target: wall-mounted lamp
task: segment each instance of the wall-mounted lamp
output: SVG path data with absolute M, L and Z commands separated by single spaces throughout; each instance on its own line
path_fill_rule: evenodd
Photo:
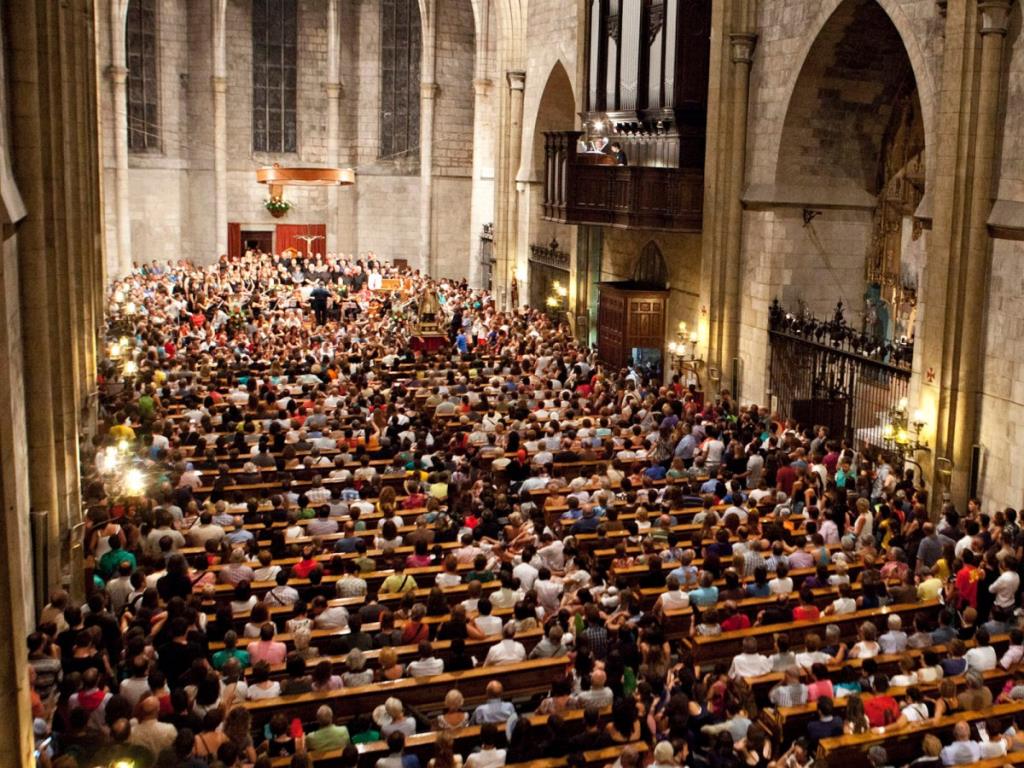
M 882 430 L 882 438 L 886 446 L 905 459 L 920 451 L 930 451 L 927 441 L 921 441 L 921 434 L 926 424 L 925 413 L 920 409 L 915 409 L 912 414 L 908 410 L 908 403 L 906 398 L 902 398 L 894 409 L 890 411 Z

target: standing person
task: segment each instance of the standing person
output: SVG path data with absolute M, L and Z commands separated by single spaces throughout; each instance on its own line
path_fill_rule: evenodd
M 318 281 L 310 296 L 310 304 L 314 312 L 315 320 L 317 325 L 324 325 L 327 321 L 327 307 L 330 294 L 321 281 Z

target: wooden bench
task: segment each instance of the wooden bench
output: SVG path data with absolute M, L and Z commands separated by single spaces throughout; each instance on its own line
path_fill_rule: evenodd
M 973 711 L 958 713 L 935 720 L 913 724 L 902 730 L 884 734 L 877 733 L 872 730 L 866 733 L 828 738 L 820 741 L 817 756 L 823 765 L 833 768 L 841 768 L 862 763 L 867 749 L 877 744 L 884 746 L 888 754 L 890 764 L 899 765 L 908 762 L 920 754 L 921 739 L 928 733 L 934 734 L 945 744 L 951 744 L 953 727 L 962 720 L 972 724 L 992 718 L 1007 719 L 1024 713 L 1024 701 L 993 706 L 983 711 Z
M 563 674 L 568 664 L 567 658 L 529 660 L 521 663 L 481 668 L 420 678 L 408 678 L 333 691 L 308 693 L 245 702 L 244 707 L 250 712 L 255 728 L 261 728 L 275 712 L 284 711 L 291 717 L 298 717 L 305 721 L 314 720 L 318 708 L 325 704 L 331 706 L 337 717 L 347 718 L 358 712 L 368 713 L 392 696 L 399 698 L 408 707 L 442 709 L 445 697 L 450 690 L 459 689 L 468 704 L 486 701 L 486 686 L 493 680 L 500 681 L 504 687 L 506 699 L 530 696 L 548 691 L 553 680 Z
M 787 744 L 800 735 L 806 732 L 806 726 L 817 718 L 816 703 L 810 702 L 803 705 L 774 709 L 765 709 L 762 714 L 762 719 L 771 726 L 771 730 L 783 744 Z M 985 684 L 993 694 L 993 700 L 998 696 L 1007 680 L 1011 679 L 1012 674 L 1000 667 L 983 673 Z M 926 697 L 937 694 L 939 682 L 928 684 L 922 684 L 918 686 Z M 886 694 L 898 699 L 906 694 L 906 687 L 891 687 Z M 847 697 L 834 698 L 835 707 L 839 715 L 845 710 Z M 958 690 L 963 690 L 964 676 L 952 678 L 958 684 Z
M 887 606 L 845 614 L 825 616 L 815 621 L 789 622 L 756 627 L 724 633 L 716 636 L 699 636 L 685 639 L 696 661 L 703 665 L 731 661 L 733 657 L 742 652 L 743 641 L 749 637 L 756 638 L 760 652 L 770 652 L 775 634 L 784 632 L 792 638 L 814 631 L 824 637 L 826 627 L 830 624 L 839 626 L 842 639 L 855 638 L 858 628 L 867 620 L 882 628 L 890 613 L 899 613 L 905 626 L 912 626 L 914 618 L 919 614 L 931 614 L 940 606 L 938 600 L 918 603 Z M 800 645 L 794 641 L 793 647 Z

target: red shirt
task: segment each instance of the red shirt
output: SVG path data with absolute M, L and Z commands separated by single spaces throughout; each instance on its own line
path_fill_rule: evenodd
M 748 616 L 742 613 L 738 613 L 729 617 L 721 622 L 721 627 L 723 631 L 731 631 L 745 629 L 751 627 L 751 622 Z
M 864 711 L 871 727 L 881 727 L 895 722 L 900 716 L 899 706 L 894 698 L 885 694 L 872 697 L 864 700 Z
M 309 574 L 319 563 L 314 559 L 307 559 L 301 561 L 294 566 L 293 565 L 292 574 L 297 578 L 307 578 Z
M 796 470 L 787 465 L 779 468 L 776 474 L 776 482 L 778 489 L 784 492 L 788 496 L 792 494 L 793 486 L 796 480 Z
M 793 617 L 794 621 L 811 621 L 820 618 L 820 610 L 814 605 L 799 605 L 793 609 Z
M 957 590 L 959 607 L 963 607 L 967 605 L 977 608 L 977 596 L 978 584 L 982 576 L 982 571 L 976 567 L 965 565 L 956 575 L 955 585 Z

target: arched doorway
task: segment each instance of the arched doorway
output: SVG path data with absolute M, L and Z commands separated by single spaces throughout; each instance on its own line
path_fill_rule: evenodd
M 877 0 L 845 0 L 837 6 L 810 47 L 793 89 L 782 130 L 775 182 L 790 198 L 805 202 L 803 216 L 790 211 L 773 242 L 773 264 L 785 278 L 779 281 L 781 306 L 772 313 L 770 388 L 782 412 L 810 423 L 826 423 L 846 436 L 881 444 L 881 419 L 907 392 L 912 351 L 894 350 L 901 336 L 912 340 L 918 281 L 922 265 L 921 224 L 914 216 L 925 192 L 925 127 L 914 69 L 900 32 Z M 843 319 L 840 335 L 827 330 Z M 818 334 L 811 344 L 807 328 Z M 797 326 L 785 320 L 796 315 Z
M 580 290 L 570 289 L 570 258 L 568 252 L 572 244 L 574 227 L 544 220 L 542 207 L 545 166 L 545 132 L 572 130 L 575 124 L 575 101 L 571 83 L 563 64 L 557 60 L 550 71 L 538 106 L 528 163 L 529 193 L 530 197 L 526 208 L 529 218 L 527 296 L 531 305 L 545 306 L 547 297 L 552 296 L 555 282 L 569 290 L 560 309 L 576 314 L 573 302 L 579 300 Z M 553 243 L 561 243 L 561 249 L 549 247 Z
M 901 257 L 914 230 L 912 218 L 924 191 L 924 122 L 913 68 L 899 32 L 877 0 L 844 0 L 833 13 L 810 48 L 793 90 L 781 137 L 776 182 L 815 208 L 818 201 L 825 210 L 813 223 L 811 240 L 781 266 L 798 274 L 780 298 L 791 312 L 802 302 L 816 315 L 825 315 L 840 299 L 859 328 L 868 322 L 887 338 L 893 339 L 897 306 L 916 294 L 917 267 L 904 270 Z M 817 264 L 808 256 L 813 249 L 821 252 Z

